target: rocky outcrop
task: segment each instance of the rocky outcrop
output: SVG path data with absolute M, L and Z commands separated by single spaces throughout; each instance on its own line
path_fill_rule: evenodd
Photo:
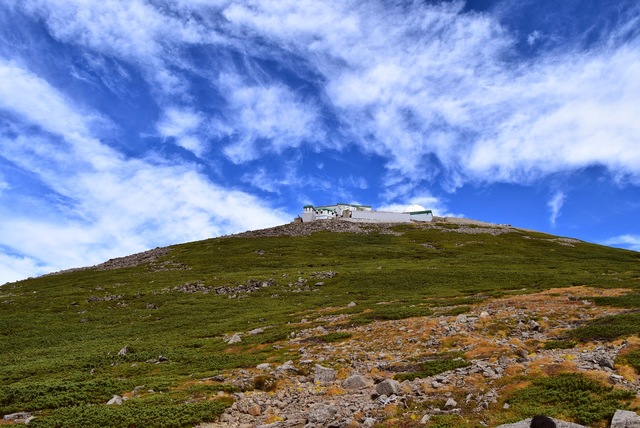
M 610 428 L 640 428 L 640 416 L 634 412 L 630 411 L 622 410 L 617 410 L 614 415 L 611 422 Z
M 159 258 L 171 252 L 169 248 L 158 248 L 138 253 L 124 257 L 116 258 L 111 259 L 105 262 L 94 266 L 70 269 L 55 272 L 42 276 L 55 275 L 79 271 L 89 270 L 93 269 L 102 271 L 123 268 L 134 267 L 145 264 L 152 264 Z M 175 265 L 168 261 L 166 262 L 152 265 L 153 270 L 165 270 L 179 268 L 183 269 L 186 267 Z
M 16 413 L 8 414 L 3 416 L 3 421 L 6 421 L 8 423 L 14 423 L 29 424 L 35 417 L 29 412 L 18 412 Z
M 578 296 L 588 295 L 584 288 L 572 288 L 487 300 L 476 305 L 463 315 L 437 315 L 439 308 L 434 308 L 434 316 L 387 321 L 346 327 L 349 314 L 331 314 L 321 310 L 315 318 L 309 313 L 298 323 L 301 327 L 313 321 L 313 325 L 293 332 L 288 340 L 277 345 L 298 353 L 300 357 L 280 365 L 264 363 L 251 370 L 236 370 L 224 375 L 224 382 L 245 390 L 259 379 L 264 389 L 232 394 L 235 401 L 216 424 L 203 424 L 202 427 L 298 427 L 302 428 L 339 427 L 370 427 L 383 422 L 396 412 L 420 409 L 411 419 L 428 426 L 430 420 L 439 415 L 493 414 L 510 406 L 504 395 L 506 377 L 566 368 L 604 378 L 618 387 L 640 392 L 640 381 L 627 378 L 618 373 L 615 362 L 618 354 L 628 346 L 627 342 L 598 343 L 566 349 L 544 349 L 544 343 L 560 331 L 576 326 L 579 321 L 613 314 L 618 309 L 596 306 Z M 437 374 L 399 382 L 394 376 L 418 370 L 422 362 L 454 350 L 453 359 L 463 355 L 465 365 Z M 328 343 L 318 339 L 329 332 L 349 332 L 344 340 Z M 557 427 L 578 428 L 582 425 L 557 420 Z M 528 427 L 528 419 L 505 427 Z M 446 307 L 440 311 L 449 312 L 452 308 Z

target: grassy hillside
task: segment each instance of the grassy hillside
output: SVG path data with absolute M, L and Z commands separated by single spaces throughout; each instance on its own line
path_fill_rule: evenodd
M 216 399 L 216 390 L 232 390 L 238 387 L 220 383 L 203 388 L 189 384 L 190 380 L 216 376 L 225 370 L 299 358 L 295 353 L 277 344 L 302 327 L 300 321 L 307 318 L 304 328 L 321 323 L 317 309 L 346 314 L 345 327 L 374 321 L 428 315 L 437 307 L 466 305 L 504 295 L 535 292 L 551 288 L 581 285 L 602 288 L 640 289 L 640 254 L 516 229 L 399 226 L 388 229 L 370 225 L 369 233 L 337 233 L 323 230 L 306 236 L 226 237 L 172 246 L 164 256 L 137 266 L 107 270 L 88 269 L 6 284 L 0 290 L 0 415 L 20 411 L 38 411 L 34 426 L 187 426 L 212 419 L 231 403 L 226 396 Z M 120 407 L 104 405 L 113 395 L 128 392 L 141 385 L 139 397 Z M 263 332 L 244 336 L 241 344 L 227 345 L 225 337 L 263 327 Z M 117 355 L 126 346 L 126 355 Z

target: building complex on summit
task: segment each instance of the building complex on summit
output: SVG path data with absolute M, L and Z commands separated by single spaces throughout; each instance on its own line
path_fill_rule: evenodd
M 403 212 L 375 211 L 371 206 L 352 204 L 338 203 L 333 205 L 318 206 L 308 205 L 304 206 L 303 212 L 300 216 L 298 221 L 306 222 L 310 222 L 318 220 L 339 219 L 368 222 L 388 222 L 407 223 L 413 221 L 431 222 L 433 218 L 432 210 L 426 210 L 422 207 L 417 205 L 411 205 Z

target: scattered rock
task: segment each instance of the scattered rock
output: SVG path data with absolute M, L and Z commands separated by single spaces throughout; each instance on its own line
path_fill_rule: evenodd
M 312 405 L 308 417 L 308 423 L 317 424 L 323 424 L 332 420 L 335 416 L 337 412 L 336 407 L 331 405 L 321 403 L 317 403 Z
M 122 356 L 133 353 L 133 352 L 132 348 L 128 347 L 129 346 L 124 346 L 118 353 L 119 356 Z
M 611 369 L 614 369 L 614 360 L 611 358 L 607 356 L 602 356 L 597 359 L 596 363 L 602 367 L 603 367 Z
M 3 420 L 8 421 L 12 421 L 16 423 L 23 423 L 28 424 L 33 418 L 32 414 L 28 412 L 16 412 L 18 413 L 8 414 L 3 416 Z
M 400 391 L 400 384 L 398 381 L 391 379 L 386 379 L 378 384 L 376 387 L 376 391 L 380 396 L 384 395 L 389 396 L 394 395 L 398 395 Z
M 446 402 L 444 406 L 445 409 L 450 410 L 456 407 L 457 407 L 458 403 L 452 398 L 449 398 Z
M 316 364 L 315 367 L 314 382 L 317 383 L 324 384 L 331 383 L 336 380 L 336 371 L 333 369 L 324 367 Z
M 346 306 L 349 307 L 354 307 L 358 305 L 354 302 L 352 301 Z
M 231 336 L 227 342 L 227 344 L 233 344 L 240 343 L 243 341 L 238 333 L 235 333 L 235 334 Z
M 535 320 L 531 320 L 528 324 L 530 329 L 534 331 L 539 331 L 541 328 L 540 324 L 536 321 Z
M 614 415 L 611 422 L 610 428 L 640 428 L 640 416 L 634 412 L 630 411 L 622 410 L 617 410 Z
M 342 387 L 346 389 L 353 390 L 361 389 L 367 386 L 368 384 L 366 380 L 363 376 L 358 374 L 354 374 L 343 381 Z
M 122 397 L 118 395 L 115 395 L 105 404 L 110 405 L 122 405 L 123 403 L 123 399 Z
M 283 364 L 277 367 L 276 366 L 275 372 L 277 373 L 286 374 L 287 372 L 292 373 L 297 373 L 298 371 L 293 362 L 293 361 L 289 360 Z
M 253 416 L 260 416 L 262 412 L 260 405 L 256 404 L 254 404 L 247 409 L 247 413 Z

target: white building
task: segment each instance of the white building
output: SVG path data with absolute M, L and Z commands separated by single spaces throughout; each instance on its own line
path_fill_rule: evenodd
M 300 216 L 302 222 L 309 222 L 318 220 L 339 219 L 358 221 L 407 223 L 413 221 L 422 221 L 429 222 L 433 219 L 432 210 L 425 210 L 422 206 L 413 205 L 409 206 L 405 212 L 399 212 L 377 211 L 373 210 L 371 206 L 365 205 L 339 203 L 334 205 L 320 206 L 316 207 L 312 205 L 307 205 L 303 207 L 303 212 Z

